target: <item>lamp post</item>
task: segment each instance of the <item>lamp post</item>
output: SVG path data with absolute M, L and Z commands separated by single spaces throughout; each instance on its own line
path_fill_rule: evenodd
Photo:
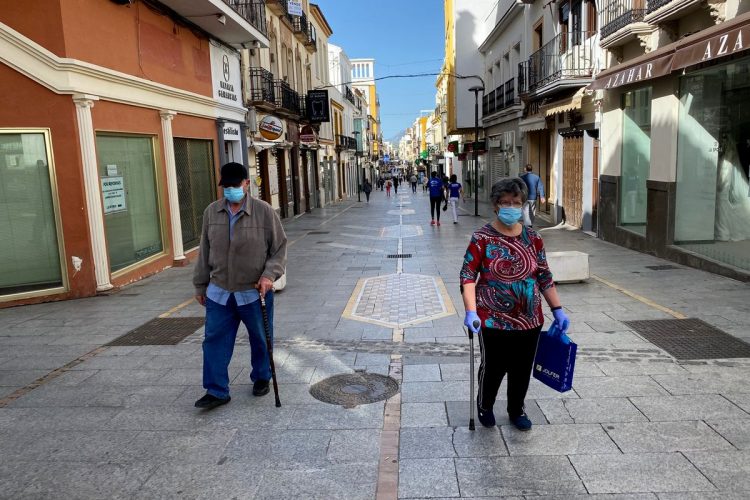
M 358 202 L 361 202 L 361 184 L 360 179 L 359 156 L 359 139 L 360 131 L 352 131 L 355 135 L 355 139 L 356 143 L 355 148 L 355 166 L 357 173 L 357 181 L 358 187 L 357 185 Z
M 483 86 L 474 86 L 468 89 L 469 91 L 474 93 L 475 99 L 475 107 L 474 111 L 475 125 L 475 140 L 472 149 L 474 160 L 474 183 L 475 205 L 475 216 L 479 216 L 478 209 L 478 155 L 477 151 L 479 123 L 478 122 L 478 93 L 485 90 Z

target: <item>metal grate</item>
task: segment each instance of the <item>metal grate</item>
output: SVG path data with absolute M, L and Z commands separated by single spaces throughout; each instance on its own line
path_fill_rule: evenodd
M 138 327 L 124 335 L 110 342 L 107 346 L 135 346 L 158 345 L 176 345 L 202 327 L 204 323 L 204 317 L 176 317 L 172 318 L 156 318 Z
M 206 207 L 216 199 L 216 184 L 214 176 L 213 142 L 206 140 L 190 139 L 175 137 L 174 142 L 175 164 L 177 175 L 177 187 L 183 243 L 184 248 L 188 249 L 197 246 L 200 241 L 203 217 L 203 213 Z
M 651 266 L 644 266 L 648 269 L 654 270 L 656 271 L 671 270 L 676 270 L 680 269 L 680 267 L 672 265 L 655 265 Z
M 626 324 L 639 334 L 674 357 L 679 360 L 718 359 L 735 358 L 750 358 L 750 344 L 728 334 L 699 319 L 690 318 L 682 320 L 674 319 L 625 321 Z
M 393 259 L 406 258 L 411 258 L 412 256 L 412 254 L 391 254 L 387 255 L 387 258 Z
M 370 373 L 354 372 L 356 373 L 336 375 L 323 380 L 311 386 L 309 391 L 312 396 L 320 401 L 332 404 L 340 405 L 346 408 L 353 408 L 360 405 L 372 403 L 390 398 L 399 391 L 398 381 L 390 377 L 378 374 Z

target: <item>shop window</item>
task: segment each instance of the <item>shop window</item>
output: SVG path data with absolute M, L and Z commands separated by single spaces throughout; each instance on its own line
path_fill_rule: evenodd
M 163 246 L 153 144 L 152 137 L 102 135 L 98 134 L 96 140 L 96 144 L 104 207 L 104 223 L 111 270 L 117 271 L 162 252 Z
M 206 207 L 215 200 L 217 191 L 214 170 L 213 141 L 181 138 L 174 138 L 175 157 L 183 246 L 187 250 L 198 246 L 200 241 L 203 213 Z
M 676 244 L 714 260 L 744 269 L 750 269 L 750 184 L 747 179 L 750 165 L 750 58 L 710 68 L 683 76 L 680 82 L 680 97 L 675 224 L 674 240 Z
M 0 296 L 51 289 L 64 286 L 60 254 L 54 187 L 54 179 L 47 150 L 47 135 L 43 132 L 13 133 L 0 132 L 0 256 Z
M 649 175 L 651 142 L 650 134 L 651 128 L 651 87 L 643 89 L 636 90 L 622 94 L 623 120 L 623 131 L 621 165 L 620 219 L 620 226 L 645 236 L 647 217 L 647 180 Z

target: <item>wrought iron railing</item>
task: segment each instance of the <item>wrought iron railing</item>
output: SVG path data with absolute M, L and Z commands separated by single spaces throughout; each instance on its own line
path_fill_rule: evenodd
M 355 138 L 341 134 L 337 134 L 336 139 L 336 147 L 340 150 L 352 150 L 357 151 L 357 142 Z
M 488 94 L 487 99 L 487 114 L 491 114 L 495 112 L 496 110 L 496 106 L 495 91 L 493 91 Z
M 265 16 L 266 10 L 265 0 L 222 0 L 246 20 L 254 27 L 263 34 L 267 36 L 266 15 Z
M 280 12 L 285 16 L 288 12 L 288 4 L 287 0 L 266 0 L 267 5 L 274 11 Z
M 610 36 L 630 24 L 637 22 L 642 21 L 646 13 L 645 4 L 645 0 L 610 0 L 603 8 L 601 12 L 601 33 L 602 39 Z
M 517 98 L 515 91 L 515 78 L 511 78 L 505 83 L 504 88 L 504 107 L 509 107 L 514 105 L 518 103 Z
M 485 96 L 482 101 L 483 107 L 483 115 L 489 115 L 496 112 L 499 112 L 509 107 L 519 103 L 515 90 L 515 78 L 511 78 L 505 83 L 500 85 L 494 90 Z
M 249 70 L 249 100 L 254 103 L 266 103 L 274 105 L 276 104 L 274 79 L 274 75 L 269 71 L 263 68 L 257 67 L 251 67 Z
M 647 0 L 647 14 L 650 14 L 664 6 L 672 2 L 674 0 Z
M 308 45 L 312 47 L 317 48 L 317 34 L 315 26 L 310 23 L 309 24 L 307 44 Z
M 306 16 L 304 12 L 303 12 L 302 16 L 293 16 L 292 24 L 294 33 L 303 35 L 305 40 L 307 40 L 309 35 L 309 23 Z
M 531 55 L 519 72 L 519 81 L 523 81 L 524 86 L 522 87 L 524 92 L 533 92 L 559 80 L 568 79 L 582 79 L 591 77 L 595 61 L 595 50 L 596 32 L 575 32 L 573 33 L 561 33 Z
M 355 96 L 352 90 L 348 85 L 344 85 L 344 96 L 346 100 L 347 100 L 354 105 L 356 105 L 356 101 Z
M 299 115 L 300 107 L 300 97 L 298 93 L 292 89 L 288 83 L 282 80 L 275 80 L 275 89 L 276 107 L 291 114 Z

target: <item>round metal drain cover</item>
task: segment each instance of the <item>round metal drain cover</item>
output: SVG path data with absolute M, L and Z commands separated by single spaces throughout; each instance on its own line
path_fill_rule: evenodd
M 388 399 L 399 392 L 398 382 L 390 377 L 378 374 L 371 373 L 355 372 L 355 373 L 336 375 L 323 380 L 311 386 L 310 393 L 313 397 L 323 402 L 339 405 L 349 408 L 364 404 L 368 404 Z

